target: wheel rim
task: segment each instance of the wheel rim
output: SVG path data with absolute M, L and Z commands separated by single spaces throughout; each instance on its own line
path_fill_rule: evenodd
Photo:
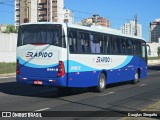
M 138 80 L 139 76 L 137 72 L 135 75 L 135 80 Z
M 104 78 L 101 78 L 100 81 L 100 88 L 104 88 L 105 84 Z

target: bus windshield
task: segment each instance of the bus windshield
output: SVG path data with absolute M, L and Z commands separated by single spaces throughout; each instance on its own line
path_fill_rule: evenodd
M 62 44 L 62 33 L 61 26 L 59 25 L 23 25 L 25 26 L 20 26 L 18 36 L 18 44 L 16 45 L 20 46 L 30 44 L 48 44 L 56 46 L 63 47 Z

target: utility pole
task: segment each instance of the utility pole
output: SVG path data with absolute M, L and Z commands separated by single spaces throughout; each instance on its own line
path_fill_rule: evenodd
M 137 32 L 139 31 L 137 30 L 138 28 L 137 23 L 138 25 L 138 18 L 136 14 L 135 17 L 135 36 L 139 35 L 138 34 Z

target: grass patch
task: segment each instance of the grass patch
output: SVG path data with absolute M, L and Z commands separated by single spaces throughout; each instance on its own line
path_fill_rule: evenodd
M 148 57 L 148 60 L 156 60 L 160 59 L 160 55 L 159 57 Z
M 9 73 L 15 73 L 16 69 L 16 63 L 1 63 L 0 61 L 0 74 Z

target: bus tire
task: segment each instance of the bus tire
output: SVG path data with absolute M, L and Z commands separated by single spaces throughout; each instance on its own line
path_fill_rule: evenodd
M 101 73 L 99 79 L 97 89 L 98 92 L 104 92 L 106 87 L 106 77 L 104 73 Z
M 139 72 L 138 71 L 135 73 L 134 80 L 132 80 L 133 85 L 134 84 L 137 84 L 139 77 Z

